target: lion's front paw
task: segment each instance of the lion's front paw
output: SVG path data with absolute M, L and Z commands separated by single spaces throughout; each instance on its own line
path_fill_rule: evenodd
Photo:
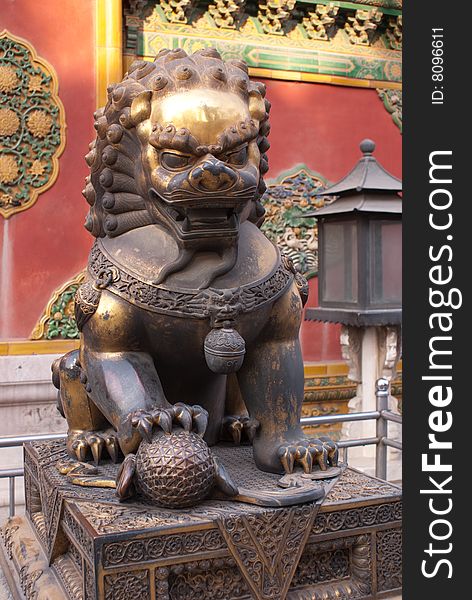
M 83 462 L 90 458 L 90 453 L 96 465 L 106 452 L 113 462 L 118 462 L 120 454 L 120 450 L 116 433 L 112 428 L 104 431 L 69 431 L 67 439 L 67 447 L 69 454 L 77 458 L 78 461 Z
M 143 439 L 151 441 L 153 427 L 157 426 L 167 433 L 171 433 L 174 424 L 180 426 L 186 431 L 194 431 L 199 435 L 203 437 L 208 423 L 208 412 L 199 405 L 189 406 L 182 403 L 177 403 L 172 406 L 164 408 L 157 408 L 152 411 L 137 411 L 131 415 L 131 424 Z
M 287 474 L 291 474 L 297 464 L 300 465 L 305 473 L 311 473 L 313 469 L 317 466 L 323 471 L 327 470 L 328 466 L 337 466 L 338 462 L 338 447 L 328 436 L 322 436 L 319 438 L 303 438 L 293 442 L 280 445 L 277 451 L 277 454 L 284 469 Z

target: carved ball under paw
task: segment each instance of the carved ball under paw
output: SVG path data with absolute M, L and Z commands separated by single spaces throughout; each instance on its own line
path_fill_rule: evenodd
M 160 431 L 155 431 L 150 442 L 146 440 L 142 441 L 136 454 L 134 482 L 138 492 L 150 500 L 162 506 L 169 508 L 181 508 L 191 506 L 205 499 L 210 493 L 215 484 L 216 473 L 215 466 L 209 447 L 199 435 L 181 430 L 174 430 L 171 434 L 166 434 Z

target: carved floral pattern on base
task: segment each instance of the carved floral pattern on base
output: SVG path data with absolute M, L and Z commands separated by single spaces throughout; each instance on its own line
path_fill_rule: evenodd
M 35 203 L 39 195 L 53 185 L 58 175 L 58 158 L 63 150 L 65 142 L 65 132 L 64 109 L 58 95 L 58 82 L 54 69 L 43 59 L 38 57 L 33 47 L 26 41 L 11 34 L 6 29 L 0 32 L 0 214 L 5 218 L 29 208 Z
M 402 572 L 401 568 L 402 554 L 402 533 L 401 529 L 389 529 L 385 531 L 380 531 L 376 533 L 377 555 L 377 574 L 379 591 L 401 588 L 402 584 Z

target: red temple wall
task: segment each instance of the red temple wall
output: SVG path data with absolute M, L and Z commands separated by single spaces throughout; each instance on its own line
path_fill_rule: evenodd
M 27 338 L 41 315 L 53 291 L 84 267 L 91 240 L 83 225 L 88 206 L 81 195 L 87 170 L 83 157 L 94 134 L 92 115 L 95 109 L 95 31 L 94 24 L 95 0 L 49 0 L 45 3 L 28 0 L 1 1 L 1 26 L 17 37 L 23 38 L 34 47 L 39 57 L 46 59 L 56 72 L 59 83 L 59 95 L 64 106 L 66 125 L 66 147 L 59 161 L 59 175 L 53 186 L 40 196 L 33 207 L 0 223 L 0 246 L 3 250 L 2 262 L 4 289 L 0 294 L 3 301 L 0 310 L 0 339 Z
M 0 227 L 0 242 L 6 250 L 1 268 L 8 270 L 8 289 L 2 293 L 6 309 L 0 312 L 0 339 L 16 339 L 27 338 L 41 315 L 53 291 L 81 270 L 85 265 L 92 239 L 83 227 L 87 205 L 81 194 L 87 169 L 83 158 L 94 135 L 92 115 L 95 109 L 94 1 L 89 0 L 78 3 L 74 0 L 49 0 L 47 6 L 27 0 L 16 0 L 2 4 L 2 26 L 15 35 L 24 38 L 55 68 L 59 81 L 59 95 L 64 105 L 66 122 L 66 147 L 59 161 L 59 176 L 54 185 L 42 195 L 31 209 L 13 216 Z M 376 158 L 396 176 L 401 176 L 401 136 L 375 90 L 305 83 L 266 80 L 268 97 L 272 104 L 269 160 L 270 170 L 267 177 L 273 178 L 301 162 L 331 181 L 339 179 L 350 169 L 359 157 L 358 143 L 367 136 L 377 142 Z M 304 357 L 308 362 L 340 359 L 339 331 L 337 326 L 304 322 L 301 335 Z M 310 307 L 316 304 L 317 278 L 310 280 Z M 8 235 L 4 245 L 1 238 Z

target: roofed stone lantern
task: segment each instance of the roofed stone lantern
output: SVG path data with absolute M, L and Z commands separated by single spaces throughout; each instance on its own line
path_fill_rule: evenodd
M 372 155 L 376 145 L 370 140 L 365 140 L 359 145 L 363 155 L 349 174 L 324 191 L 323 195 L 337 197 L 333 202 L 306 216 L 314 216 L 318 219 L 319 253 L 319 307 L 307 310 L 306 318 L 312 320 L 330 321 L 355 326 L 385 325 L 397 325 L 401 323 L 402 281 L 401 247 L 402 233 L 402 201 L 399 193 L 403 187 L 401 181 L 387 172 Z
M 352 410 L 376 410 L 375 383 L 378 378 L 384 377 L 390 380 L 394 377 L 401 352 L 402 280 L 402 182 L 384 169 L 374 157 L 375 143 L 366 138 L 359 144 L 363 155 L 351 171 L 338 182 L 323 191 L 323 196 L 335 197 L 334 201 L 306 216 L 316 217 L 318 226 L 319 278 L 318 307 L 306 310 L 305 319 L 342 324 L 340 339 L 343 357 L 349 365 L 349 378 L 358 383 L 357 396 L 349 403 Z M 372 423 L 355 424 L 357 431 L 349 431 L 352 437 L 374 437 L 375 427 Z M 370 457 L 374 448 L 356 449 L 359 458 Z

